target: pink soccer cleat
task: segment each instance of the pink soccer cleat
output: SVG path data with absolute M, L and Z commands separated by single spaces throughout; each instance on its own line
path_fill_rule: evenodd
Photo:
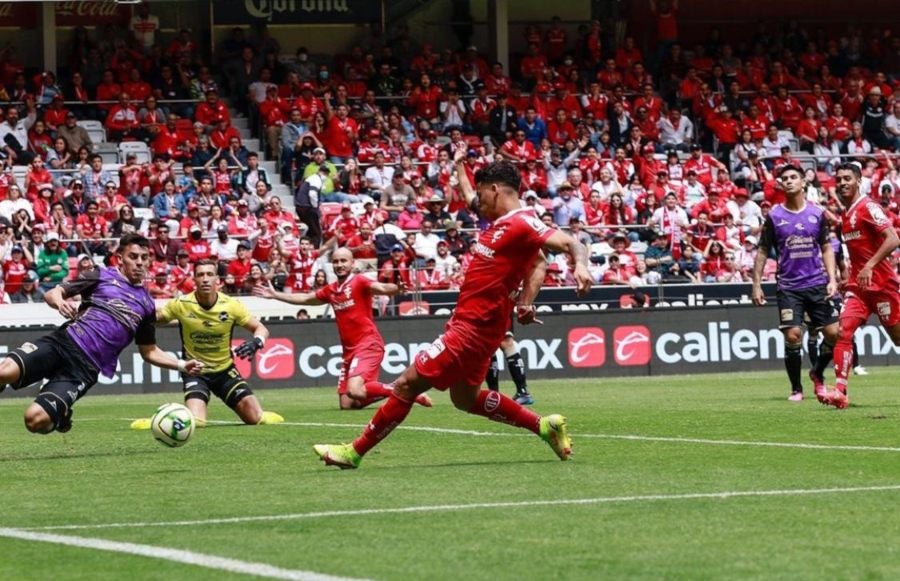
M 809 370 L 809 377 L 814 385 L 814 392 L 818 402 L 824 405 L 828 405 L 828 389 L 823 379 L 815 375 L 814 370 Z
M 804 399 L 802 391 L 798 391 L 796 392 L 791 392 L 793 393 L 789 396 L 788 401 L 795 402 L 800 402 Z
M 834 407 L 838 409 L 846 409 L 849 405 L 849 399 L 846 393 L 837 388 L 836 388 L 826 396 L 826 404 Z

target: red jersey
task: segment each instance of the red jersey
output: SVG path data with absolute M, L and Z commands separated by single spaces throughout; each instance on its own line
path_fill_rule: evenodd
M 466 335 L 472 350 L 473 361 L 487 357 L 499 346 L 508 328 L 509 316 L 515 305 L 517 292 L 537 254 L 554 231 L 542 222 L 534 210 L 529 207 L 514 210 L 499 218 L 486 230 L 480 234 L 474 248 L 474 257 L 467 269 L 454 313 L 447 325 Z
M 373 281 L 361 275 L 352 274 L 342 282 L 337 281 L 319 290 L 315 293 L 317 299 L 333 306 L 338 330 L 345 356 L 355 352 L 367 350 L 373 347 L 383 347 L 383 340 L 375 324 L 372 309 L 372 295 L 371 288 Z
M 858 288 L 856 281 L 860 270 L 876 253 L 882 242 L 882 232 L 891 226 L 891 221 L 880 205 L 868 196 L 861 196 L 847 209 L 842 218 L 842 231 L 843 239 L 847 246 L 851 270 L 847 288 L 852 291 L 867 290 Z M 873 270 L 872 279 L 872 287 L 879 290 L 896 289 L 900 286 L 900 278 L 888 258 L 878 263 Z

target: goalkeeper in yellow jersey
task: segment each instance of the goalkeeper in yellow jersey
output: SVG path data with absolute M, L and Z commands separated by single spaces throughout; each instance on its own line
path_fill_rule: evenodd
M 184 355 L 203 363 L 203 373 L 196 376 L 183 375 L 185 404 L 191 411 L 201 426 L 205 424 L 210 393 L 215 394 L 248 425 L 282 423 L 284 419 L 276 413 L 264 411 L 247 383 L 235 366 L 233 356 L 249 359 L 264 345 L 269 333 L 266 327 L 248 311 L 240 301 L 217 290 L 219 280 L 216 261 L 202 258 L 195 266 L 194 273 L 195 292 L 172 300 L 157 310 L 157 324 L 164 324 L 174 321 L 179 322 Z M 247 329 L 254 336 L 231 351 L 231 338 L 235 325 Z M 149 429 L 149 419 L 138 419 L 131 425 L 135 429 Z

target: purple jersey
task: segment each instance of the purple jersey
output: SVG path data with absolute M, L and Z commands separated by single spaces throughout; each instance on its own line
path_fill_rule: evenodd
M 772 208 L 765 222 L 759 246 L 775 249 L 778 263 L 777 280 L 779 290 L 795 291 L 828 284 L 828 278 L 822 257 L 822 246 L 828 243 L 829 228 L 825 222 L 823 209 L 808 203 L 801 211 L 791 211 L 780 204 Z
M 155 303 L 148 291 L 141 285 L 131 285 L 116 268 L 105 268 L 100 270 L 83 273 L 79 278 L 62 284 L 64 296 L 69 297 L 80 294 L 82 301 L 77 318 L 65 325 L 68 335 L 105 376 L 112 376 L 115 372 L 119 355 L 133 340 L 138 344 L 155 344 Z

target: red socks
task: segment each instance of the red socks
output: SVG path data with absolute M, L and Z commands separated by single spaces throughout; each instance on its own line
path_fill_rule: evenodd
M 393 393 L 393 389 L 392 385 L 386 384 L 376 381 L 369 381 L 365 385 L 367 400 L 378 401 L 374 398 L 382 399 L 388 397 Z
M 472 414 L 486 417 L 491 420 L 530 430 L 539 435 L 540 416 L 506 396 L 498 392 L 487 390 L 481 390 L 478 394 L 475 402 L 468 412 Z
M 379 408 L 362 433 L 352 444 L 356 452 L 361 456 L 365 454 L 389 435 L 407 416 L 413 404 L 400 398 L 392 391 L 385 403 Z
M 853 358 L 852 347 L 852 334 L 842 334 L 841 338 L 835 343 L 833 356 L 836 381 L 835 387 L 841 392 L 846 394 L 849 377 L 852 369 L 852 362 Z

